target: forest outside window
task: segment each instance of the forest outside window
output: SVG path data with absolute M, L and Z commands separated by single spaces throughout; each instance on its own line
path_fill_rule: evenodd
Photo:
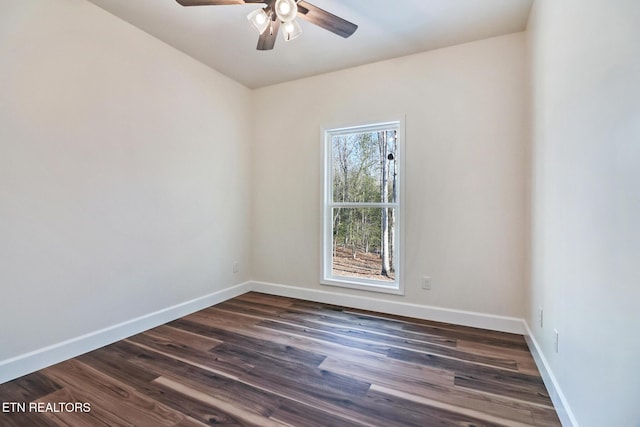
M 400 277 L 402 273 L 401 257 L 402 253 L 401 246 L 402 206 L 401 201 L 403 177 L 401 121 L 381 124 L 327 130 L 324 134 L 324 180 L 322 272 L 321 283 L 331 285 L 393 293 L 402 293 Z

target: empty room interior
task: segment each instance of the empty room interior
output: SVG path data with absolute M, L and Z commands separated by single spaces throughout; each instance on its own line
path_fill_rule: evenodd
M 529 426 L 640 427 L 640 25 L 640 3 L 636 0 L 229 0 L 3 0 L 0 7 L 0 426 L 111 425 L 160 426 L 246 425 L 251 426 Z

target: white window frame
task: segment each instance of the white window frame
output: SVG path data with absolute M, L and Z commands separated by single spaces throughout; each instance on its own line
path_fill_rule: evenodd
M 320 284 L 325 285 L 400 295 L 404 295 L 404 217 L 405 137 L 405 130 L 404 119 L 361 125 L 322 129 L 323 148 L 322 163 L 323 176 L 322 195 L 322 222 Z M 396 183 L 396 195 L 398 200 L 394 203 L 338 203 L 333 201 L 333 150 L 332 137 L 347 134 L 374 132 L 384 130 L 396 130 L 397 146 L 395 159 L 399 170 Z M 332 210 L 337 207 L 354 208 L 380 208 L 389 207 L 396 210 L 396 215 L 393 265 L 395 270 L 395 277 L 393 282 L 363 278 L 333 275 L 333 229 Z

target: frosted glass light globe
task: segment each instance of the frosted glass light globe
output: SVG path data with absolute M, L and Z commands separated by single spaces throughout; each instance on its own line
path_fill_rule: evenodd
M 281 2 L 279 5 L 279 12 L 286 15 L 287 14 L 289 13 L 291 9 L 290 5 L 286 2 Z

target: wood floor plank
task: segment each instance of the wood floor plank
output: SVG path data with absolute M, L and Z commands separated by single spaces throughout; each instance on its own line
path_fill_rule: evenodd
M 515 360 L 497 356 L 488 356 L 476 353 L 466 352 L 446 346 L 436 345 L 423 340 L 389 336 L 385 334 L 373 333 L 353 328 L 342 326 L 330 325 L 298 319 L 294 319 L 297 324 L 310 328 L 328 332 L 334 334 L 359 340 L 399 348 L 434 354 L 457 359 L 470 361 L 491 366 L 495 366 L 513 370 L 517 370 L 517 364 Z M 283 316 L 283 318 L 291 318 L 289 317 Z
M 362 321 L 375 322 L 382 322 L 388 327 L 392 327 L 443 336 L 451 338 L 466 337 L 471 340 L 476 338 L 483 342 L 490 340 L 495 340 L 499 342 L 510 342 L 518 345 L 522 344 L 526 344 L 520 335 L 475 328 L 401 316 L 364 310 L 343 307 L 301 300 L 297 300 L 292 306 L 294 308 L 305 307 L 316 312 L 325 314 L 331 316 L 338 316 L 352 322 L 354 318 Z M 343 316 L 352 316 L 351 318 Z
M 135 357 L 131 362 L 154 372 L 166 379 L 179 381 L 191 388 L 214 395 L 222 401 L 233 402 L 249 411 L 268 416 L 276 407 L 282 403 L 282 399 L 278 396 L 256 387 L 250 385 L 231 375 L 226 375 L 222 372 L 208 370 L 204 367 L 173 359 L 170 355 L 162 354 L 149 350 Z M 161 384 L 156 378 L 153 382 Z
M 175 427 L 190 427 L 205 426 L 213 424 L 230 425 L 238 425 L 235 420 L 231 420 L 229 415 L 220 411 L 216 412 L 206 405 L 194 400 L 186 399 L 181 395 L 152 382 L 160 376 L 147 367 L 143 368 L 130 361 L 136 358 L 145 359 L 147 355 L 143 349 L 123 341 L 79 357 L 83 362 L 108 375 L 130 385 L 146 395 L 186 415 L 185 419 L 179 422 Z M 175 359 L 169 359 L 171 366 L 175 366 Z
M 173 326 L 207 336 L 215 336 L 227 343 L 233 344 L 239 347 L 243 347 L 259 353 L 285 360 L 306 364 L 310 366 L 317 366 L 323 361 L 324 356 L 316 354 L 287 345 L 282 345 L 268 340 L 258 339 L 244 335 L 234 333 L 212 326 L 205 327 L 199 323 L 183 320 L 178 320 L 171 323 Z
M 278 306 L 263 304 L 253 303 L 245 301 L 235 300 L 229 300 L 217 305 L 221 309 L 227 309 L 240 311 L 243 310 L 261 316 L 267 314 L 272 315 L 276 315 L 284 310 L 284 308 Z
M 208 308 L 184 317 L 181 319 L 184 320 L 191 321 L 201 317 L 214 317 L 217 321 L 221 323 L 221 327 L 234 327 L 254 325 L 263 319 L 261 316 L 252 316 L 236 315 L 232 312 L 225 311 L 216 306 Z
M 523 427 L 530 426 L 533 421 L 533 418 L 530 412 L 528 413 L 519 414 L 522 420 L 516 420 L 513 416 L 509 416 L 504 413 L 497 415 L 492 414 L 483 409 L 483 410 L 474 409 L 467 406 L 455 405 L 444 402 L 439 399 L 435 400 L 394 388 L 390 388 L 382 386 L 374 385 L 371 390 L 392 396 L 395 396 L 413 402 L 436 408 L 452 413 L 461 414 L 483 422 L 499 424 L 500 425 L 507 424 L 511 427 Z
M 187 386 L 178 381 L 174 381 L 168 378 L 160 377 L 153 382 L 163 385 L 176 391 L 183 395 L 200 401 L 211 406 L 220 408 L 233 416 L 240 421 L 242 425 L 250 425 L 260 427 L 283 427 L 280 423 L 273 421 L 268 417 L 262 416 L 253 412 L 240 407 L 230 402 L 218 398 L 209 394 Z
M 296 308 L 288 308 L 278 316 L 285 318 L 300 318 L 302 313 L 306 319 L 330 326 L 343 326 L 347 323 L 350 328 L 365 332 L 374 333 L 399 338 L 403 338 L 449 347 L 456 347 L 456 341 L 450 338 L 445 336 L 425 333 L 404 331 L 400 328 L 389 327 L 387 322 L 378 320 L 364 319 L 358 316 L 344 313 L 340 316 L 334 311 L 329 315 L 304 308 L 294 307 Z
M 8 412 L 6 413 L 0 412 L 0 426 L 5 427 L 23 427 L 27 426 L 32 427 L 55 427 L 59 425 L 45 416 L 44 414 L 32 412 Z M 4 402 L 16 402 L 20 400 L 3 401 Z
M 532 410 L 532 414 L 535 426 L 544 427 L 563 427 L 557 415 L 556 411 L 552 408 L 536 408 Z
M 506 394 L 522 399 L 546 405 L 552 405 L 541 377 L 517 372 L 512 372 L 491 367 L 461 363 L 458 361 L 428 354 L 421 354 L 400 349 L 390 349 L 388 353 L 389 357 L 407 361 L 456 371 L 454 383 L 457 386 L 484 391 L 499 391 L 495 394 Z
M 290 402 L 276 410 L 271 417 L 272 420 L 276 421 L 288 426 L 321 427 L 369 427 L 370 424 L 342 417 L 336 413 L 324 411 L 308 405 L 304 405 L 298 402 Z
M 527 348 L 512 349 L 460 339 L 456 340 L 438 335 L 419 332 L 408 332 L 402 329 L 401 324 L 393 326 L 389 320 L 342 312 L 335 309 L 327 310 L 318 310 L 316 306 L 301 302 L 294 303 L 278 316 L 282 318 L 290 318 L 289 314 L 293 309 L 297 313 L 308 313 L 318 322 L 327 325 L 339 325 L 347 320 L 351 329 L 354 329 L 413 340 L 417 343 L 425 341 L 430 344 L 444 345 L 457 348 L 458 352 L 449 353 L 440 350 L 438 354 L 449 354 L 463 359 L 479 355 L 488 356 L 487 360 L 475 359 L 481 362 L 525 371 L 529 373 L 537 373 L 533 359 Z M 255 303 L 263 301 L 260 297 L 249 300 Z M 470 356 L 461 356 L 459 352 L 467 353 Z M 473 328 L 473 334 L 477 333 Z M 514 339 L 519 342 L 520 338 Z
M 132 357 L 121 348 L 128 345 L 124 342 L 119 342 L 100 349 L 80 356 L 76 359 L 117 380 L 135 387 L 140 384 L 146 384 L 156 379 L 159 375 L 155 374 L 151 371 L 146 369 L 141 369 L 129 361 Z
M 254 292 L 250 292 L 239 296 L 234 299 L 240 301 L 247 301 L 260 303 L 264 303 L 275 306 L 284 308 L 288 308 L 292 306 L 298 300 L 291 298 L 276 296 Z
M 391 315 L 251 292 L 54 366 L 0 385 L 0 401 L 47 402 L 91 402 L 92 412 L 0 413 L 0 426 L 78 426 L 192 427 L 213 426 L 363 427 L 460 426 L 557 427 L 561 425 L 523 336 Z
M 145 334 L 155 339 L 159 342 L 164 342 L 168 345 L 180 345 L 186 348 L 190 348 L 198 350 L 207 351 L 216 346 L 224 342 L 224 341 L 207 337 L 183 330 L 163 325 L 145 332 Z
M 272 398 L 282 401 L 280 407 L 290 406 L 294 402 L 310 408 L 319 408 L 328 413 L 337 413 L 349 420 L 354 421 L 360 419 L 368 425 L 376 425 L 375 419 L 363 414 L 355 413 L 344 406 L 351 402 L 349 393 L 336 393 L 333 386 L 325 387 L 325 391 L 317 384 L 307 389 L 308 384 L 300 383 L 299 379 L 283 376 L 273 375 L 268 372 L 260 372 L 241 378 L 220 378 L 216 372 L 207 371 L 203 367 L 193 366 L 174 360 L 162 354 L 153 352 L 145 354 L 138 354 L 139 361 L 133 358 L 133 363 L 137 363 L 175 380 L 201 391 L 207 391 L 227 401 L 233 400 L 239 405 L 243 405 L 243 401 L 247 399 L 251 402 L 264 402 L 262 393 L 267 392 L 272 393 Z M 270 406 L 263 409 L 265 417 L 270 411 Z M 368 384 L 363 384 L 360 389 L 368 388 Z
M 280 322 L 271 320 L 262 320 L 257 326 L 281 331 L 289 334 L 293 334 L 302 336 L 343 346 L 347 349 L 356 349 L 384 355 L 390 350 L 390 346 L 373 342 L 353 339 L 329 332 L 319 330 L 298 325 L 291 323 Z
M 336 333 L 341 332 L 347 336 L 360 334 L 366 339 L 382 341 L 388 339 L 392 342 L 403 343 L 407 345 L 414 343 L 418 345 L 435 345 L 439 347 L 444 347 L 444 352 L 449 348 L 454 349 L 457 341 L 444 337 L 421 333 L 414 333 L 395 329 L 385 328 L 382 322 L 378 321 L 374 324 L 357 321 L 348 315 L 347 319 L 343 318 L 336 319 L 330 316 L 289 308 L 273 313 L 270 309 L 260 313 L 260 317 L 270 318 L 276 320 L 291 321 L 299 325 L 312 327 L 321 330 L 330 330 Z M 229 303 L 219 308 L 231 313 L 235 309 L 240 313 L 249 313 L 256 315 L 265 305 L 251 301 L 247 303 Z
M 514 422 L 527 423 L 532 424 L 532 409 L 537 408 L 530 405 L 516 403 L 511 400 L 498 397 L 489 397 L 484 394 L 454 387 L 453 383 L 447 384 L 438 383 L 431 377 L 404 376 L 401 372 L 381 372 L 358 364 L 348 363 L 338 359 L 328 358 L 321 366 L 321 368 L 371 381 L 373 388 L 380 387 L 400 391 L 405 394 L 448 405 L 455 406 L 502 418 Z
M 482 420 L 469 415 L 415 402 L 401 397 L 380 392 L 374 389 L 369 392 L 367 405 L 358 406 L 358 411 L 365 411 L 374 416 L 379 420 L 379 426 L 396 425 L 404 427 L 412 426 L 415 427 L 448 425 L 452 426 L 463 425 L 472 426 L 503 427 L 499 424 Z
M 41 372 L 39 371 L 21 377 L 11 382 L 5 384 L 0 387 L 0 402 L 23 401 L 33 401 L 43 396 L 54 392 L 61 389 L 62 386 L 53 381 Z
M 492 331 L 419 319 L 355 309 L 347 309 L 333 306 L 329 307 L 319 304 L 303 301 L 298 304 L 312 307 L 316 305 L 319 312 L 328 313 L 339 313 L 353 316 L 364 321 L 373 321 L 377 320 L 386 322 L 387 327 L 393 327 L 408 331 L 446 337 L 450 339 L 466 339 L 472 341 L 503 346 L 506 348 L 515 348 L 527 351 L 528 349 L 525 341 L 521 335 L 502 332 Z
M 174 360 L 184 362 L 218 374 L 230 378 L 238 378 L 248 371 L 253 369 L 253 365 L 249 364 L 239 365 L 236 361 L 217 358 L 206 352 L 191 350 L 187 350 L 177 347 L 167 347 L 157 344 L 151 340 L 147 340 L 146 337 L 142 336 L 132 337 L 124 342 L 133 345 L 137 347 L 136 351 L 151 351 L 155 354 L 161 354 Z M 143 353 L 143 357 L 149 357 L 147 353 Z M 132 359 L 133 364 L 138 359 Z
M 254 327 L 239 327 L 232 330 L 239 334 L 268 340 L 274 343 L 291 346 L 325 356 L 332 356 L 359 366 L 365 366 L 372 370 L 390 375 L 396 375 L 403 372 L 407 379 L 414 377 L 421 378 L 429 378 L 433 383 L 453 385 L 454 372 L 415 364 L 410 364 L 399 360 L 387 358 L 381 355 L 363 350 L 352 349 L 346 353 L 342 346 L 324 341 L 312 339 L 302 336 L 290 334 L 285 334 L 277 330 L 266 328 L 262 326 Z M 206 316 L 197 319 L 189 317 L 195 321 L 215 326 L 219 325 L 214 318 Z
M 548 393 L 543 385 L 529 383 L 521 378 L 516 378 L 506 375 L 484 376 L 479 377 L 471 374 L 458 373 L 454 381 L 456 386 L 469 389 L 482 391 L 488 393 L 499 395 L 506 395 L 512 398 L 536 403 L 547 406 L 554 406 Z
M 312 329 L 376 344 L 420 351 L 452 358 L 467 360 L 486 365 L 502 367 L 506 369 L 517 370 L 518 366 L 516 361 L 499 355 L 482 354 L 455 349 L 455 341 L 447 340 L 447 346 L 423 340 L 424 336 L 416 336 L 410 338 L 405 335 L 400 337 L 392 335 L 387 332 L 375 331 L 368 331 L 358 327 L 354 328 L 351 322 L 346 326 L 324 321 L 317 316 L 298 313 L 289 309 L 283 309 L 276 311 L 269 309 L 264 309 L 265 305 L 252 302 L 229 302 L 222 306 L 222 310 L 235 310 L 240 313 L 263 316 L 276 322 L 287 322 Z
M 528 350 L 506 348 L 497 346 L 467 341 L 468 340 L 458 340 L 457 343 L 456 348 L 462 351 L 493 357 L 499 357 L 501 356 L 509 359 L 515 361 L 518 371 L 529 374 L 539 376 L 539 372 L 535 364 L 535 362 L 531 354 Z
M 187 416 L 185 419 L 180 422 L 173 427 L 207 427 L 208 424 L 206 424 L 195 419 L 191 417 Z
M 124 418 L 134 425 L 172 426 L 184 418 L 181 414 L 149 398 L 138 392 L 134 388 L 112 378 L 76 360 L 73 359 L 45 369 L 44 374 L 73 391 L 74 396 L 80 401 L 96 404 L 110 412 Z
M 513 334 L 502 333 L 500 334 L 490 334 L 483 336 L 481 330 L 477 331 L 470 331 L 469 328 L 461 330 L 445 328 L 441 326 L 436 326 L 420 323 L 408 324 L 403 325 L 402 329 L 407 331 L 445 334 L 449 334 L 450 337 L 457 340 L 462 339 L 491 345 L 495 345 L 510 349 L 519 349 L 525 351 L 529 350 L 525 341 L 521 336 L 512 337 Z
M 391 342 L 387 340 L 374 340 L 356 336 L 351 336 L 339 330 L 334 330 L 323 328 L 315 328 L 311 325 L 273 320 L 264 320 L 257 325 L 280 330 L 290 333 L 297 333 L 309 337 L 339 344 L 346 347 L 364 350 L 380 354 L 389 355 L 394 358 L 405 360 L 396 355 L 414 352 L 416 354 L 410 360 L 423 357 L 425 355 L 431 356 L 433 360 L 441 361 L 441 363 L 430 365 L 448 370 L 448 366 L 458 366 L 457 362 L 470 362 L 474 364 L 499 368 L 511 371 L 517 371 L 517 365 L 514 361 L 470 355 L 466 353 L 440 347 L 435 347 L 427 345 L 419 346 L 413 346 L 397 341 Z
M 57 425 L 62 425 L 74 427 L 96 426 L 102 427 L 131 426 L 132 423 L 121 417 L 116 413 L 103 408 L 94 402 L 91 407 L 89 412 L 68 412 L 64 411 L 56 412 L 47 412 L 43 414 Z M 39 399 L 36 401 L 41 403 L 72 402 L 85 403 L 82 396 L 75 395 L 74 389 L 64 388 Z

